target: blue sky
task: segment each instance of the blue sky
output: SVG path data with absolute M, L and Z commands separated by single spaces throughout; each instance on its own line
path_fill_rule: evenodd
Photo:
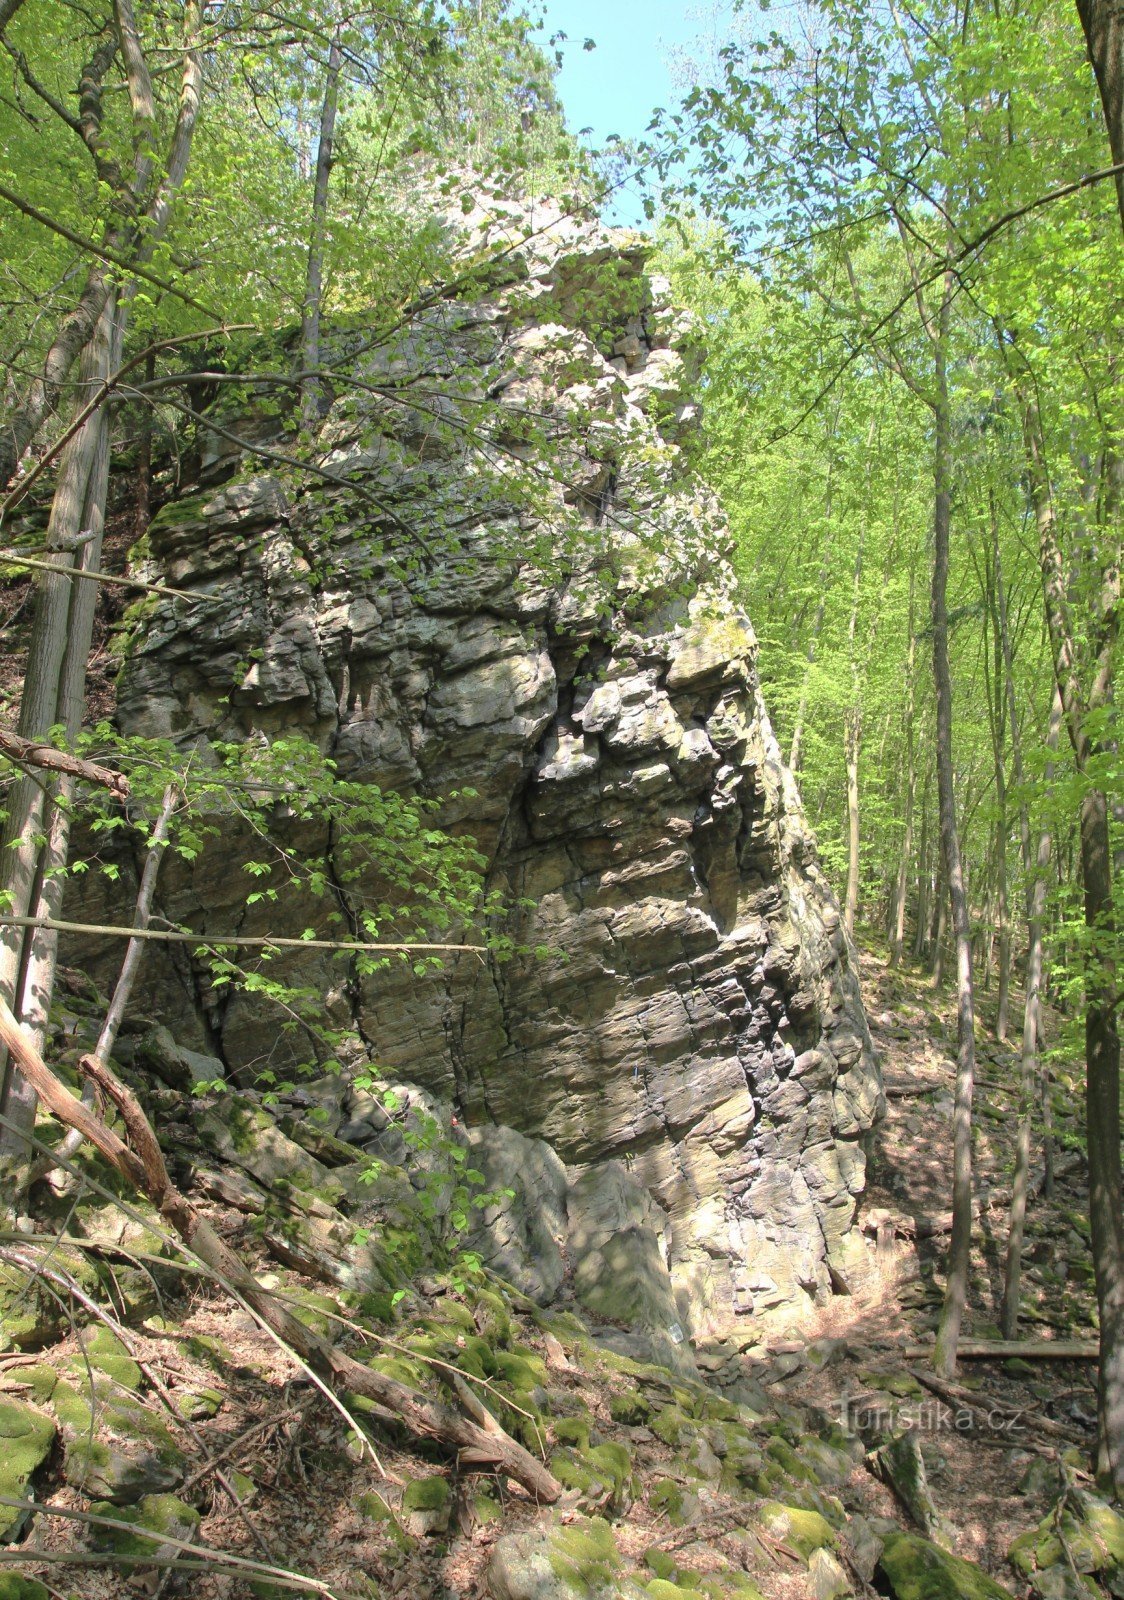
M 542 0 L 546 22 L 540 36 L 544 41 L 555 31 L 568 35 L 558 85 L 571 130 L 592 128 L 592 144 L 601 145 L 611 133 L 628 139 L 642 136 L 656 106 L 672 106 L 685 90 L 675 79 L 674 53 L 710 39 L 729 17 L 729 4 L 690 5 L 681 0 Z M 607 213 L 607 221 L 640 222 L 638 197 L 623 192 Z M 586 37 L 596 40 L 596 49 L 587 52 L 581 48 Z

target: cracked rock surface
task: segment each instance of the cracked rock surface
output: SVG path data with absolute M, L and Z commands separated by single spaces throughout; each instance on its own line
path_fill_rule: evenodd
M 862 1139 L 880 1109 L 880 1083 L 842 922 L 760 697 L 753 628 L 736 607 L 721 509 L 683 462 L 682 445 L 697 417 L 698 330 L 673 307 L 639 237 L 568 222 L 509 257 L 504 276 L 469 298 L 441 303 L 367 352 L 355 369 L 378 394 L 335 398 L 321 425 L 318 479 L 265 472 L 228 437 L 280 437 L 268 418 L 223 416 L 224 433 L 200 435 L 197 482 L 161 508 L 151 527 L 144 573 L 209 596 L 208 607 L 148 601 L 132 638 L 118 690 L 122 729 L 196 744 L 300 730 L 334 756 L 344 777 L 445 797 L 444 822 L 476 837 L 493 885 L 513 898 L 508 932 L 527 953 L 498 965 L 469 956 L 422 980 L 399 970 L 345 981 L 319 952 L 286 953 L 273 970 L 319 988 L 330 1021 L 351 1031 L 355 1053 L 447 1104 L 479 1144 L 493 1124 L 546 1143 L 577 1179 L 611 1165 L 613 1180 L 581 1190 L 586 1275 L 612 1321 L 611 1288 L 666 1269 L 671 1281 L 649 1297 L 693 1333 L 719 1330 L 737 1316 L 858 1286 L 867 1254 L 853 1221 L 866 1166 Z M 264 1056 L 283 1069 L 286 1046 L 258 996 L 208 992 L 185 947 L 153 953 L 137 1008 L 168 1025 L 179 1044 L 245 1076 Z M 163 914 L 200 931 L 299 933 L 315 908 L 248 905 L 233 831 L 226 848 L 166 869 Z M 506 1211 L 502 1224 L 509 1277 L 523 1252 L 546 1295 L 562 1270 L 532 1225 Z M 73 890 L 67 914 L 102 921 L 113 890 L 90 877 Z M 537 1181 L 557 1210 L 567 1203 L 546 1154 Z M 498 1173 L 519 1164 L 511 1142 L 489 1157 Z M 407 567 L 404 527 L 431 551 Z M 627 1272 L 612 1266 L 623 1238 L 636 1242 Z M 84 957 L 96 973 L 111 953 L 94 947 Z

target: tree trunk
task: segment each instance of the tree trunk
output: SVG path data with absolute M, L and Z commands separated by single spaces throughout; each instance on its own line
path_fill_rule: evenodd
M 914 607 L 915 572 L 911 566 L 909 606 L 909 638 L 907 668 L 907 695 L 904 719 L 904 729 L 906 745 L 906 767 L 902 845 L 897 876 L 893 892 L 890 915 L 890 966 L 897 966 L 903 957 L 907 888 L 913 841 L 913 823 L 916 781 L 916 758 L 914 732 L 914 709 L 916 650 Z
M 301 335 L 302 362 L 305 374 L 314 374 L 320 364 L 320 323 L 323 287 L 324 250 L 326 238 L 329 188 L 342 61 L 342 50 L 338 27 L 331 38 L 320 122 Z M 308 429 L 317 422 L 321 385 L 317 377 L 307 376 L 302 381 L 302 423 Z
M 1100 1327 L 1097 1476 L 1119 1498 L 1124 1497 L 1124 1216 L 1121 1205 L 1120 1096 L 1120 1044 L 1116 1021 L 1117 985 L 1114 950 L 1113 866 L 1107 797 L 1090 786 L 1082 798 L 1079 816 L 1080 853 L 1084 891 L 1085 924 L 1093 942 L 1085 957 L 1086 1133 L 1089 1170 L 1089 1212 Z M 1090 735 L 1088 720 L 1110 704 L 1119 597 L 1119 570 L 1110 562 L 1105 565 L 1086 691 L 1079 676 L 1077 643 L 1070 616 L 1065 567 L 1051 492 L 1041 420 L 1034 398 L 1024 393 L 1024 437 L 1031 494 L 1035 512 L 1047 623 L 1056 677 L 1077 768 L 1083 774 L 1101 750 Z
M 1046 895 L 1046 875 L 1050 859 L 1051 841 L 1049 826 L 1042 827 L 1035 861 L 1029 861 L 1029 838 L 1024 866 L 1028 880 L 1028 949 L 1020 1079 L 1020 1115 L 1011 1198 L 1000 1323 L 1004 1338 L 1013 1339 L 1017 1336 L 1021 1283 L 1022 1254 L 1030 1164 L 1032 1116 L 1038 1076 L 1040 997 L 1043 956 L 1043 917 Z M 1061 698 L 1055 691 L 1047 743 L 1051 753 L 1056 752 L 1062 716 Z M 1012 726 L 1017 782 L 1022 785 L 1016 720 Z M 1049 785 L 1053 771 L 1052 761 L 1047 769 L 1046 780 Z M 1013 696 L 1010 710 L 1015 717 Z
M 1114 165 L 1124 164 L 1124 13 L 1119 0 L 1077 0 L 1077 8 L 1098 86 Z M 1124 173 L 1118 173 L 1115 180 L 1119 214 L 1124 228 Z
M 56 553 L 56 572 L 46 575 L 40 585 L 19 718 L 20 735 L 42 740 L 53 725 L 63 724 L 69 742 L 77 734 L 83 715 L 85 671 L 93 630 L 98 585 L 69 575 L 78 564 L 94 570 L 100 563 L 108 464 L 108 417 L 101 406 L 89 416 L 63 451 L 48 532 L 48 548 Z M 69 838 L 69 796 L 73 780 L 64 773 L 50 783 L 23 777 L 13 785 L 0 847 L 0 888 L 8 892 L 11 915 L 56 915 L 60 907 Z M 10 926 L 0 932 L 0 994 L 29 1029 L 38 1049 L 45 1037 L 58 936 L 45 929 L 21 930 Z M 23 1156 L 35 1113 L 35 1097 L 5 1056 L 0 1061 L 0 1111 L 9 1121 L 0 1131 L 0 1153 Z M 83 358 L 77 410 L 109 374 L 118 345 L 115 301 L 109 300 Z
M 914 957 L 918 962 L 924 958 L 927 950 L 929 915 L 929 894 L 931 884 L 929 828 L 931 768 L 927 758 L 921 805 L 921 830 L 918 857 L 916 924 L 913 951 Z
M 952 290 L 950 281 L 945 285 L 935 350 L 934 465 L 934 553 L 932 595 L 933 660 L 936 697 L 936 752 L 941 845 L 946 871 L 956 953 L 958 1047 L 955 1103 L 952 1202 L 953 1220 L 948 1259 L 946 1289 L 934 1354 L 934 1364 L 939 1375 L 950 1377 L 956 1370 L 956 1349 L 967 1296 L 971 1241 L 972 1119 L 975 1062 L 974 1043 L 974 1004 L 970 923 L 956 818 L 952 745 L 952 693 L 948 646 L 947 586 L 950 555 L 951 509 L 951 417 L 946 368 L 946 352 Z

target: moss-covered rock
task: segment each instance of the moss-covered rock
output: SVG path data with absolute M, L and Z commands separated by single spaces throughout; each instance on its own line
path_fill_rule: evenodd
M 120 1388 L 136 1393 L 140 1389 L 143 1381 L 141 1369 L 120 1339 L 108 1328 L 102 1325 L 90 1331 L 82 1340 L 82 1352 L 72 1358 L 71 1365 L 80 1378 L 85 1377 L 89 1369 L 104 1375 Z
M 700 1589 L 684 1587 L 677 1583 L 666 1579 L 656 1578 L 647 1583 L 643 1591 L 648 1600 L 707 1600 L 704 1592 Z
M 555 1440 L 560 1444 L 573 1446 L 579 1450 L 587 1450 L 590 1445 L 590 1436 L 593 1419 L 587 1414 L 577 1416 L 558 1418 L 552 1423 Z
M 497 1540 L 487 1571 L 488 1592 L 493 1600 L 606 1600 L 612 1595 L 621 1561 L 610 1526 L 598 1518 L 580 1518 L 571 1523 L 541 1522 Z
M 640 1426 L 648 1423 L 652 1414 L 651 1403 L 639 1388 L 631 1387 L 611 1393 L 609 1402 L 610 1414 L 615 1422 L 627 1426 Z
M 192 1421 L 209 1419 L 216 1415 L 224 1403 L 224 1397 L 220 1391 L 209 1388 L 176 1390 L 172 1397 L 176 1409 L 185 1420 Z
M 552 1457 L 552 1471 L 564 1487 L 578 1492 L 585 1509 L 604 1509 L 619 1514 L 626 1509 L 632 1498 L 632 1463 L 630 1454 L 624 1446 L 615 1442 L 606 1442 L 586 1448 L 561 1452 Z
M 659 1439 L 670 1448 L 675 1449 L 688 1442 L 694 1435 L 698 1427 L 677 1404 L 663 1408 L 648 1424 Z
M 449 1525 L 452 1507 L 452 1494 L 447 1480 L 439 1475 L 411 1481 L 406 1485 L 402 1499 L 403 1519 L 410 1533 L 419 1537 L 445 1532 Z
M 651 1487 L 648 1494 L 648 1503 L 654 1514 L 665 1516 L 672 1526 L 684 1526 L 695 1520 L 701 1510 L 698 1496 L 673 1479 L 666 1478 L 656 1481 Z
M 940 1548 L 919 1535 L 896 1531 L 886 1536 L 878 1568 L 897 1600 L 1011 1600 L 1010 1593 L 975 1564 Z
M 44 1585 L 37 1580 L 8 1571 L 0 1571 L 0 1600 L 51 1600 L 50 1593 Z
M 1093 1493 L 1070 1488 L 1037 1526 L 1015 1540 L 1007 1554 L 1011 1564 L 1043 1594 L 1059 1589 L 1061 1581 L 1053 1569 L 1063 1569 L 1071 1574 L 1074 1567 L 1079 1574 L 1096 1574 L 1108 1581 L 1115 1591 L 1124 1572 L 1124 1518 L 1105 1501 Z
M 755 1520 L 768 1536 L 788 1547 L 807 1562 L 815 1549 L 832 1547 L 835 1542 L 835 1534 L 831 1525 L 819 1511 L 785 1504 L 775 1501 L 766 1501 L 757 1511 Z
M 61 1328 L 59 1307 L 29 1275 L 7 1266 L 0 1266 L 0 1350 L 38 1350 L 58 1336 Z
M 67 1483 L 89 1495 L 127 1506 L 147 1495 L 160 1494 L 177 1487 L 187 1472 L 187 1459 L 160 1419 L 135 1398 L 104 1384 L 83 1392 L 61 1379 L 52 1395 L 51 1404 L 65 1435 L 64 1473 Z
M 8 1499 L 23 1500 L 30 1481 L 49 1459 L 56 1436 L 56 1426 L 49 1416 L 21 1402 L 0 1397 L 0 1494 Z M 29 1510 L 9 1505 L 0 1505 L 0 1543 L 10 1542 L 19 1537 L 30 1516 Z
M 107 1502 L 97 1502 L 91 1506 L 91 1514 L 127 1524 L 126 1528 L 95 1524 L 92 1537 L 96 1548 L 112 1551 L 123 1569 L 129 1571 L 137 1567 L 175 1557 L 179 1554 L 179 1544 L 173 1541 L 193 1542 L 201 1520 L 199 1512 L 172 1494 L 155 1494 L 142 1497 L 135 1506 L 123 1508 Z
M 544 1361 L 535 1352 L 523 1346 L 511 1351 L 498 1351 L 494 1353 L 496 1377 L 517 1395 L 527 1395 L 547 1384 L 547 1371 Z

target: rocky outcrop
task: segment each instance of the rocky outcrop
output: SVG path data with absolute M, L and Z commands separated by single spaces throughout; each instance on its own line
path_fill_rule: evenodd
M 340 389 L 322 423 L 317 474 L 267 473 L 236 441 L 283 433 L 267 415 L 220 412 L 198 441 L 199 485 L 165 504 L 150 527 L 144 571 L 209 602 L 147 601 L 129 639 L 118 694 L 123 729 L 197 745 L 304 731 L 354 780 L 446 797 L 444 823 L 477 839 L 492 885 L 514 904 L 506 929 L 521 952 L 502 962 L 467 957 L 422 978 L 405 969 L 359 978 L 311 952 L 274 967 L 320 989 L 327 1017 L 351 1037 L 349 1065 L 369 1059 L 438 1097 L 470 1131 L 498 1124 L 551 1147 L 574 1181 L 613 1162 L 653 1213 L 601 1226 L 613 1206 L 588 1185 L 579 1278 L 614 1280 L 612 1238 L 631 1229 L 642 1262 L 666 1264 L 679 1320 L 693 1333 L 808 1295 L 845 1291 L 864 1271 L 864 1247 L 852 1224 L 880 1090 L 847 941 L 759 692 L 754 631 L 736 607 L 721 510 L 683 464 L 681 441 L 693 423 L 698 330 L 674 309 L 640 238 L 559 221 L 507 255 L 484 289 L 436 304 L 398 331 L 338 336 L 362 391 Z M 286 1043 L 261 996 L 209 990 L 185 953 L 154 954 L 140 1001 L 180 1042 L 246 1082 L 266 1055 L 275 1069 L 307 1060 L 308 1043 Z M 235 830 L 191 865 L 167 863 L 163 914 L 204 932 L 298 932 L 320 909 L 296 906 L 285 930 L 267 905 L 248 905 Z M 545 1295 L 561 1269 L 525 1218 L 506 1216 L 504 1242 L 512 1269 L 533 1261 Z M 92 878 L 77 886 L 67 909 L 92 918 L 104 889 Z M 569 1203 L 545 1163 L 541 1176 L 557 1208 Z

